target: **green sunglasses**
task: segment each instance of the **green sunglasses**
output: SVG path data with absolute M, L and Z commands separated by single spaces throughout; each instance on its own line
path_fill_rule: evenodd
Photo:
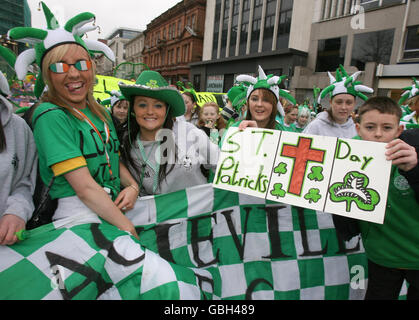
M 71 66 L 74 66 L 77 70 L 82 71 L 87 71 L 91 69 L 92 67 L 92 62 L 87 60 L 80 60 L 73 64 L 68 64 L 63 62 L 59 62 L 51 64 L 49 67 L 50 70 L 55 73 L 67 73 L 70 69 Z

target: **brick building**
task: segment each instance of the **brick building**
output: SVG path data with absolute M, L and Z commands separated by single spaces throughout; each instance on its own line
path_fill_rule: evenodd
M 147 29 L 144 31 L 145 37 L 145 43 L 143 53 L 143 62 L 148 65 L 150 69 L 160 72 L 166 78 L 168 82 L 173 84 L 177 81 L 194 81 L 190 77 L 190 70 L 189 63 L 202 61 L 204 27 L 206 4 L 206 0 L 183 0 L 153 20 L 147 25 Z

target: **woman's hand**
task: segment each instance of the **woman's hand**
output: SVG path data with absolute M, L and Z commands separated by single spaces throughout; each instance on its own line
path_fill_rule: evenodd
M 0 219 L 0 245 L 11 245 L 15 244 L 18 240 L 15 232 L 25 229 L 26 222 L 21 218 L 12 214 L 4 214 Z
M 138 198 L 139 192 L 138 193 L 138 189 L 139 188 L 134 185 L 130 185 L 122 190 L 117 197 L 114 202 L 115 204 L 121 211 L 125 212 L 133 209 Z
M 397 139 L 390 142 L 386 147 L 388 151 L 386 152 L 387 160 L 392 161 L 392 164 L 397 166 L 400 169 L 407 172 L 415 168 L 418 164 L 418 156 L 414 147 L 411 146 L 405 142 L 399 139 Z
M 242 131 L 249 127 L 258 128 L 257 122 L 255 121 L 249 120 L 245 120 L 241 122 L 238 128 L 239 128 L 240 131 Z

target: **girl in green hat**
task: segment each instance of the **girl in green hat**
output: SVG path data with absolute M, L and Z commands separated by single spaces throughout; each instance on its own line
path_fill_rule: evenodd
M 135 178 L 141 189 L 139 195 L 150 195 L 168 193 L 198 185 L 207 183 L 207 178 L 201 173 L 201 164 L 206 169 L 215 169 L 218 159 L 219 150 L 217 145 L 212 143 L 204 132 L 188 122 L 174 119 L 185 113 L 185 104 L 179 91 L 175 88 L 170 86 L 158 72 L 147 70 L 140 74 L 135 85 L 119 84 L 122 94 L 130 101 L 129 130 L 127 137 L 123 142 L 123 160 Z
M 318 104 L 321 104 L 321 100 L 330 95 L 330 108 L 318 114 L 316 118 L 305 128 L 303 132 L 308 134 L 330 136 L 342 138 L 354 138 L 357 134 L 354 122 L 352 118 L 352 114 L 355 109 L 357 101 L 357 97 L 365 101 L 369 98 L 363 93 L 373 93 L 373 90 L 361 84 L 357 79 L 361 72 L 357 72 L 350 76 L 346 71 L 343 66 L 339 66 L 336 72 L 336 78 L 329 71 L 330 85 L 321 92 L 318 98 Z
M 232 126 L 237 126 L 242 130 L 248 127 L 256 127 L 277 130 L 285 130 L 284 126 L 275 120 L 278 113 L 284 118 L 285 114 L 281 101 L 281 97 L 295 105 L 296 103 L 295 99 L 287 92 L 279 87 L 281 83 L 286 77 L 285 75 L 280 77 L 271 75 L 266 75 L 263 69 L 259 65 L 259 75 L 257 78 L 247 75 L 239 75 L 236 79 L 238 83 L 242 84 L 248 88 L 247 93 L 247 98 L 248 110 L 245 120 L 236 123 Z
M 41 2 L 47 23 L 47 29 L 23 28 L 15 28 L 9 31 L 8 36 L 14 40 L 34 43 L 35 47 L 24 52 L 17 58 L 15 65 L 18 77 L 24 77 L 29 64 L 36 62 L 41 71 L 37 78 L 36 92 L 40 95 L 46 84 L 49 88 L 42 96 L 41 103 L 34 112 L 32 118 L 32 125 L 39 156 L 39 168 L 41 177 L 44 183 L 50 186 L 49 193 L 52 199 L 58 199 L 58 206 L 52 220 L 68 221 L 65 219 L 94 223 L 100 222 L 99 217 L 122 230 L 137 236 L 134 226 L 124 215 L 123 211 L 132 209 L 138 196 L 138 186 L 126 168 L 119 161 L 119 142 L 109 112 L 94 99 L 93 94 L 95 71 L 95 64 L 91 57 L 92 52 L 102 52 L 112 59 L 113 52 L 101 42 L 81 39 L 86 32 L 97 28 L 89 25 L 96 17 L 88 12 L 82 13 L 69 20 L 64 27 L 60 27 L 52 13 L 45 4 Z

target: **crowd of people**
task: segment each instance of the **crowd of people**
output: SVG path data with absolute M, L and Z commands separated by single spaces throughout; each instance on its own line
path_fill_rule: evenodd
M 99 222 L 98 217 L 138 238 L 134 224 L 123 214 L 135 206 L 138 197 L 168 193 L 209 182 L 216 167 L 224 130 L 231 126 L 244 130 L 249 127 L 254 127 L 344 138 L 352 138 L 387 143 L 387 158 L 393 163 L 386 217 L 383 225 L 355 221 L 359 228 L 369 262 L 369 281 L 366 299 L 397 299 L 404 279 L 409 283 L 408 299 L 419 299 L 419 182 L 418 151 L 419 129 L 400 123 L 410 105 L 410 125 L 418 121 L 419 92 L 407 98 L 407 107 L 402 107 L 388 97 L 373 97 L 367 100 L 364 94 L 373 92 L 355 81 L 346 81 L 349 77 L 341 66 L 338 72 L 343 78 L 332 80 L 330 93 L 330 108 L 317 114 L 306 102 L 298 106 L 290 93 L 280 87 L 282 78 L 274 75 L 265 75 L 261 67 L 257 78 L 244 75 L 237 77 L 237 84 L 227 93 L 228 105 L 220 106 L 213 102 L 199 106 L 193 90 L 180 91 L 169 85 L 158 72 L 148 70 L 141 73 L 134 84 L 120 84 L 120 92 L 111 93 L 109 110 L 99 103 L 92 96 L 95 73 L 95 66 L 88 48 L 78 36 L 71 41 L 56 39 L 54 45 L 42 52 L 37 50 L 37 57 L 43 81 L 47 87 L 32 114 L 31 121 L 32 131 L 22 118 L 12 113 L 12 104 L 7 99 L 8 90 L 3 86 L 0 98 L 0 178 L 0 246 L 10 246 L 19 241 L 19 233 L 30 219 L 35 208 L 32 198 L 35 187 L 37 170 L 52 199 L 58 199 L 58 204 L 53 216 L 53 222 L 76 214 L 83 223 Z M 401 190 L 397 189 L 392 182 L 404 176 L 409 185 Z M 319 102 L 326 98 L 325 91 L 319 97 Z M 358 98 L 364 99 L 362 106 L 358 105 Z M 339 221 L 344 225 L 354 221 Z

